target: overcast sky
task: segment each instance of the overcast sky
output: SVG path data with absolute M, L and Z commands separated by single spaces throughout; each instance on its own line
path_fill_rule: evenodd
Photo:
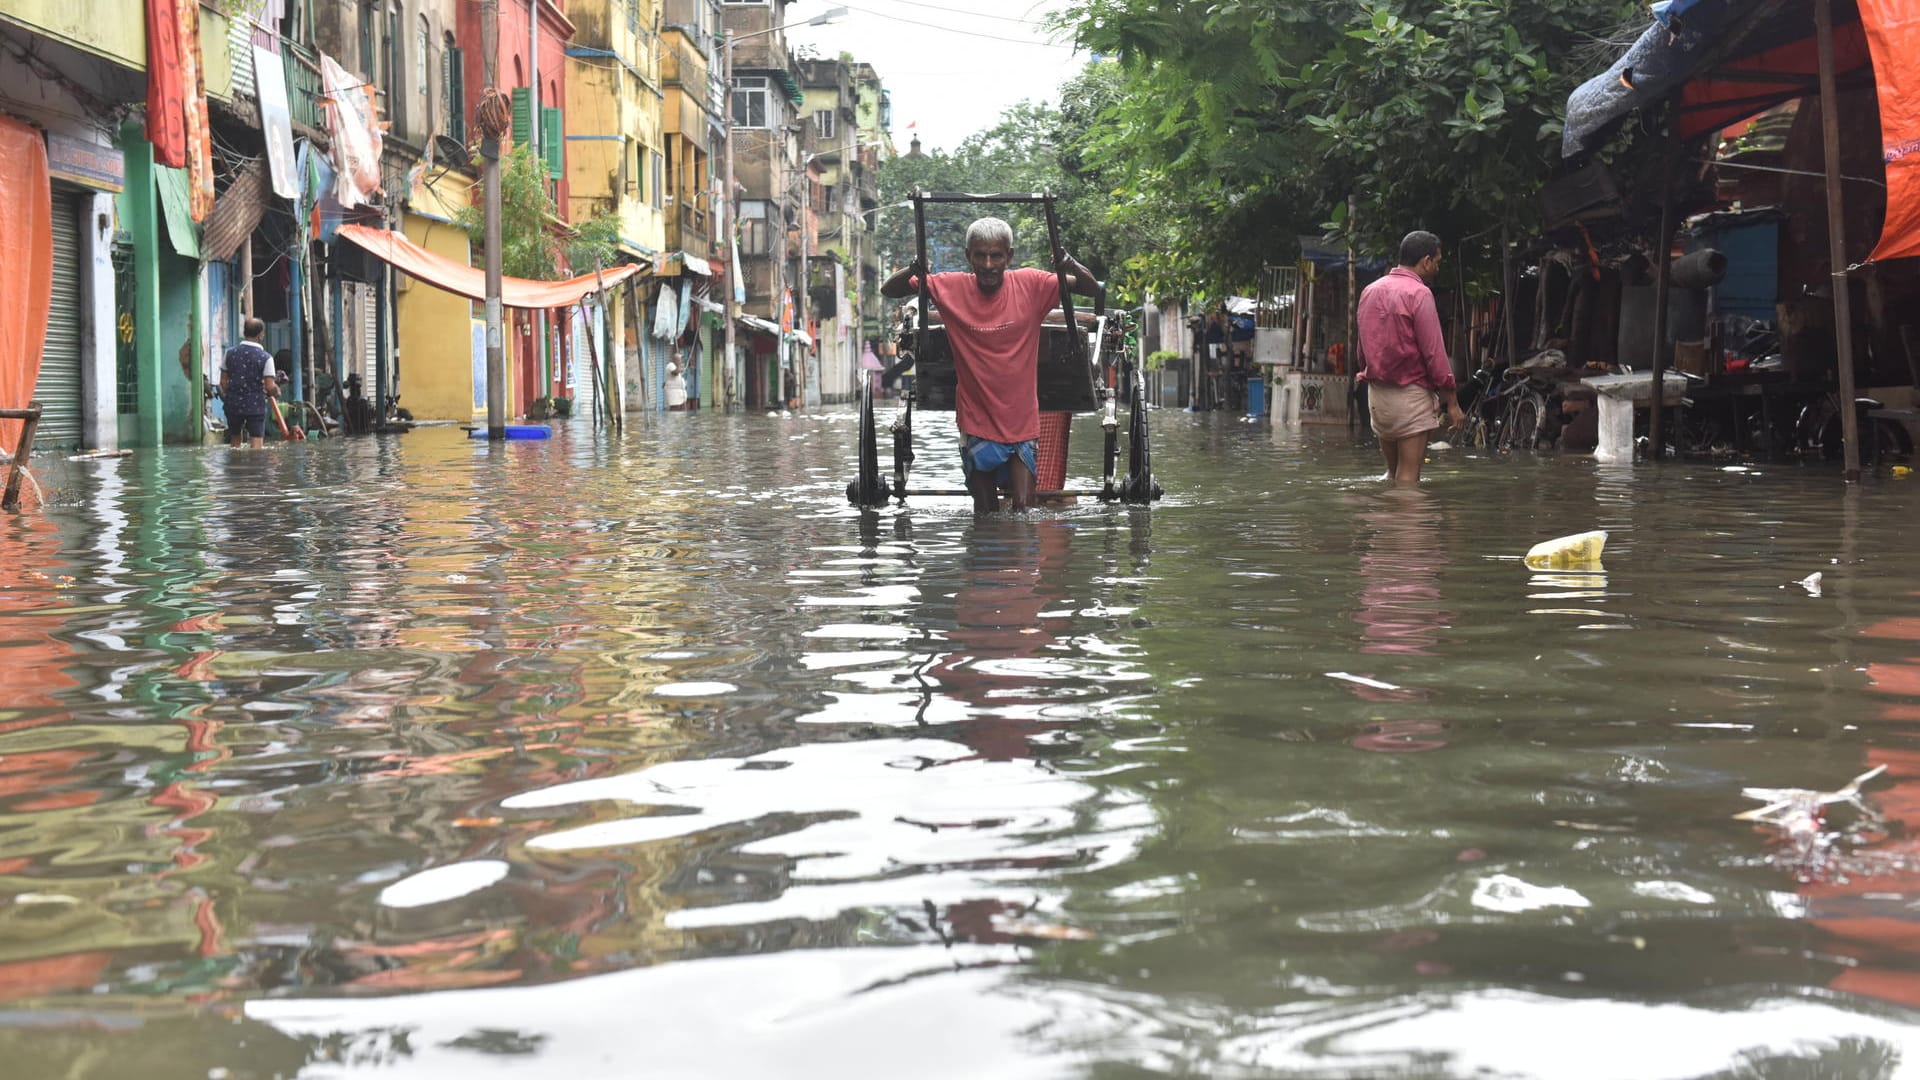
M 903 154 L 916 133 L 926 149 L 952 149 L 972 133 L 992 125 L 1005 108 L 1024 99 L 1057 101 L 1057 87 L 1083 66 L 1088 56 L 1051 43 L 1040 22 L 1047 12 L 1061 6 L 1059 0 L 807 0 L 786 6 L 787 22 L 795 24 L 838 6 L 848 7 L 847 15 L 823 26 L 790 28 L 787 35 L 791 49 L 813 44 L 824 57 L 846 52 L 875 68 L 892 99 L 893 138 Z

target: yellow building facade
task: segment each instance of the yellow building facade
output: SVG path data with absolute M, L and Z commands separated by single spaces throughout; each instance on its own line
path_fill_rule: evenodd
M 470 299 L 402 275 L 395 307 L 399 354 L 403 366 L 404 405 L 419 420 L 454 420 L 465 422 L 486 416 L 484 320 L 474 318 L 475 306 Z M 461 264 L 470 264 L 470 246 L 466 233 L 453 223 L 462 191 L 459 174 L 449 173 L 431 188 L 422 182 L 414 187 L 401 225 L 407 239 L 431 252 Z M 507 399 L 517 401 L 509 384 Z M 507 374 L 510 383 L 514 373 L 510 363 Z
M 618 246 L 624 257 L 653 265 L 659 261 L 665 242 L 667 160 L 662 135 L 662 91 L 659 50 L 660 0 L 575 0 L 567 9 L 576 31 L 567 52 L 566 160 L 569 220 L 576 226 L 604 213 L 618 215 Z M 628 345 L 645 334 L 640 322 L 645 306 L 629 295 L 633 285 L 606 300 L 608 326 L 603 341 L 608 359 L 624 370 Z M 624 409 L 634 380 L 608 371 L 615 409 Z

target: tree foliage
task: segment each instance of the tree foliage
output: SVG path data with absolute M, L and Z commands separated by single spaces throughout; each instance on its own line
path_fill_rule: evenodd
M 1088 155 L 1092 132 L 1125 91 L 1118 67 L 1094 63 L 1061 87 L 1059 104 L 1023 102 L 1008 108 L 994 126 L 970 136 L 953 151 L 894 158 L 880 174 L 883 210 L 877 227 L 881 257 L 891 266 L 903 265 L 913 256 L 915 236 L 912 210 L 892 205 L 907 199 L 913 190 L 1000 193 L 1048 192 L 1054 194 L 1062 246 L 1111 286 L 1118 300 L 1129 300 L 1127 268 L 1136 251 L 1166 242 L 1158 221 L 1148 218 L 1121 220 L 1111 213 L 1115 170 Z M 929 256 L 935 270 L 962 269 L 966 225 L 980 216 L 1006 218 L 1016 231 L 1016 261 L 1051 269 L 1045 213 L 1034 204 L 937 204 L 926 207 Z
M 1077 150 L 1112 182 L 1108 219 L 1117 229 L 1157 221 L 1167 230 L 1167 244 L 1134 250 L 1129 269 L 1140 284 L 1169 294 L 1248 282 L 1261 264 L 1293 260 L 1299 235 L 1343 232 L 1348 194 L 1358 197 L 1357 237 L 1365 250 L 1386 254 L 1406 230 L 1427 227 L 1456 247 L 1465 236 L 1496 234 L 1502 222 L 1523 232 L 1535 223 L 1537 189 L 1553 174 L 1565 97 L 1594 63 L 1594 41 L 1614 32 L 1637 6 L 1625 0 L 1075 0 L 1061 18 L 1081 47 L 1118 58 L 1118 92 L 1098 115 Z
M 515 146 L 501 164 L 501 217 L 502 271 L 505 276 L 537 280 L 556 280 L 593 269 L 595 262 L 610 267 L 618 262 L 619 219 L 611 212 L 601 213 L 568 229 L 559 217 L 550 194 L 546 162 L 524 145 Z M 480 191 L 475 189 L 476 202 L 459 210 L 454 223 L 466 232 L 476 252 L 485 246 L 484 207 L 477 201 Z

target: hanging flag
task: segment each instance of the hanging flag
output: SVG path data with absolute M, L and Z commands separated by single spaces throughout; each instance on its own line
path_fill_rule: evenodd
M 147 37 L 147 67 L 146 138 L 152 143 L 155 163 L 174 168 L 184 168 L 187 164 L 184 104 L 181 84 L 176 12 L 173 0 L 147 0 L 145 6 Z
M 1886 211 L 1881 235 L 1869 262 L 1920 255 L 1920 73 L 1910 59 L 1920 53 L 1920 4 L 1910 0 L 1860 0 L 1859 9 L 1868 38 L 1878 96 L 1886 176 Z
M 742 305 L 746 302 L 746 296 L 739 258 L 737 244 L 730 246 L 731 268 L 731 285 L 735 306 Z

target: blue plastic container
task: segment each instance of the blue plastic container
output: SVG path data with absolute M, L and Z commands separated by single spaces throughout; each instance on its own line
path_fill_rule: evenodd
M 1264 415 L 1266 411 L 1266 379 L 1260 375 L 1250 376 L 1247 382 L 1247 415 L 1256 417 Z

